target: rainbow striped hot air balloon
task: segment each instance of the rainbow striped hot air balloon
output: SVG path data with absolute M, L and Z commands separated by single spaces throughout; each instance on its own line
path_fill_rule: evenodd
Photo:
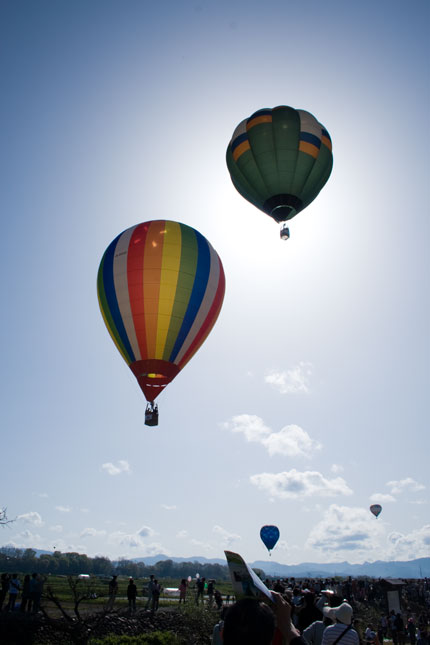
M 159 413 L 153 403 L 156 397 L 175 377 L 197 351 L 212 329 L 220 312 L 225 292 L 225 278 L 221 260 L 206 238 L 190 226 L 167 220 L 156 220 L 142 223 L 128 229 L 116 237 L 105 251 L 98 272 L 98 296 L 100 308 L 107 328 L 119 351 L 135 376 L 148 402 L 146 423 L 156 425 Z
M 226 158 L 228 168 L 233 184 L 243 197 L 278 222 L 286 222 L 309 205 L 315 198 L 328 180 L 332 169 L 333 161 L 330 135 L 323 125 L 309 112 L 287 106 L 279 106 L 272 109 L 261 109 L 242 121 L 236 128 L 227 149 Z M 283 225 L 280 238 L 289 239 L 289 230 Z

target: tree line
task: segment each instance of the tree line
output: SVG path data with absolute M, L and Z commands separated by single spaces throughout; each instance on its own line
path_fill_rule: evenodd
M 169 559 L 160 561 L 153 565 L 147 565 L 143 562 L 135 562 L 131 560 L 123 559 L 112 561 L 108 557 L 98 556 L 92 558 L 86 555 L 73 552 L 63 553 L 55 550 L 53 554 L 42 554 L 38 557 L 34 549 L 21 549 L 10 547 L 0 547 L 0 571 L 8 573 L 17 572 L 35 572 L 56 575 L 74 575 L 85 574 L 110 576 L 114 574 L 130 576 L 136 578 L 148 577 L 152 574 L 157 578 L 186 578 L 190 576 L 195 577 L 197 572 L 203 577 L 219 580 L 229 580 L 228 567 L 220 564 L 202 564 L 198 562 L 175 562 Z

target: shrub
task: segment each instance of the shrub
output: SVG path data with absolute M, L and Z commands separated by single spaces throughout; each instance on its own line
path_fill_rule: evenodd
M 110 635 L 101 639 L 91 639 L 88 645 L 183 645 L 183 640 L 179 639 L 176 635 L 171 632 L 166 632 L 156 631 L 151 633 L 138 636 L 124 636 Z

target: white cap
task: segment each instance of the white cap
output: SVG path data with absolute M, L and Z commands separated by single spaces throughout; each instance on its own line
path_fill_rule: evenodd
M 328 607 L 324 607 L 323 612 L 324 616 L 330 618 L 334 621 L 337 620 L 342 623 L 346 625 L 350 625 L 352 621 L 352 615 L 353 611 L 351 606 L 345 602 L 340 605 L 340 606 L 332 608 Z

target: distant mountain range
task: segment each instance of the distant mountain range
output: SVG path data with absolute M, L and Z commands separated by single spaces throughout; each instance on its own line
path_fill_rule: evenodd
M 350 576 L 354 577 L 365 576 L 376 578 L 411 578 L 430 577 L 430 557 L 406 561 L 386 561 L 366 562 L 362 564 L 351 564 L 347 562 L 335 563 L 303 563 L 295 565 L 287 565 L 272 561 L 256 561 L 247 563 L 253 568 L 261 569 L 268 575 L 272 576 L 305 578 L 343 576 Z M 159 555 L 132 559 L 136 562 L 143 562 L 147 565 L 153 565 L 160 561 L 169 559 L 175 562 L 192 562 L 204 564 L 215 563 L 226 566 L 226 559 L 210 559 L 200 556 L 187 557 L 169 557 L 161 554 Z
M 374 578 L 413 578 L 430 577 L 430 557 L 406 561 L 386 561 L 366 562 L 362 564 L 351 564 L 347 562 L 335 563 L 303 563 L 295 565 L 287 565 L 272 561 L 256 561 L 247 563 L 252 567 L 263 570 L 266 575 L 283 577 L 310 578 L 342 576 L 350 576 L 354 577 L 367 576 Z M 226 559 L 215 558 L 209 559 L 203 556 L 181 557 L 172 557 L 162 554 L 131 559 L 135 562 L 142 562 L 150 566 L 164 560 L 171 560 L 175 562 L 190 562 L 198 564 L 219 564 L 226 567 Z M 44 554 L 52 554 L 52 551 L 34 549 L 37 556 Z

